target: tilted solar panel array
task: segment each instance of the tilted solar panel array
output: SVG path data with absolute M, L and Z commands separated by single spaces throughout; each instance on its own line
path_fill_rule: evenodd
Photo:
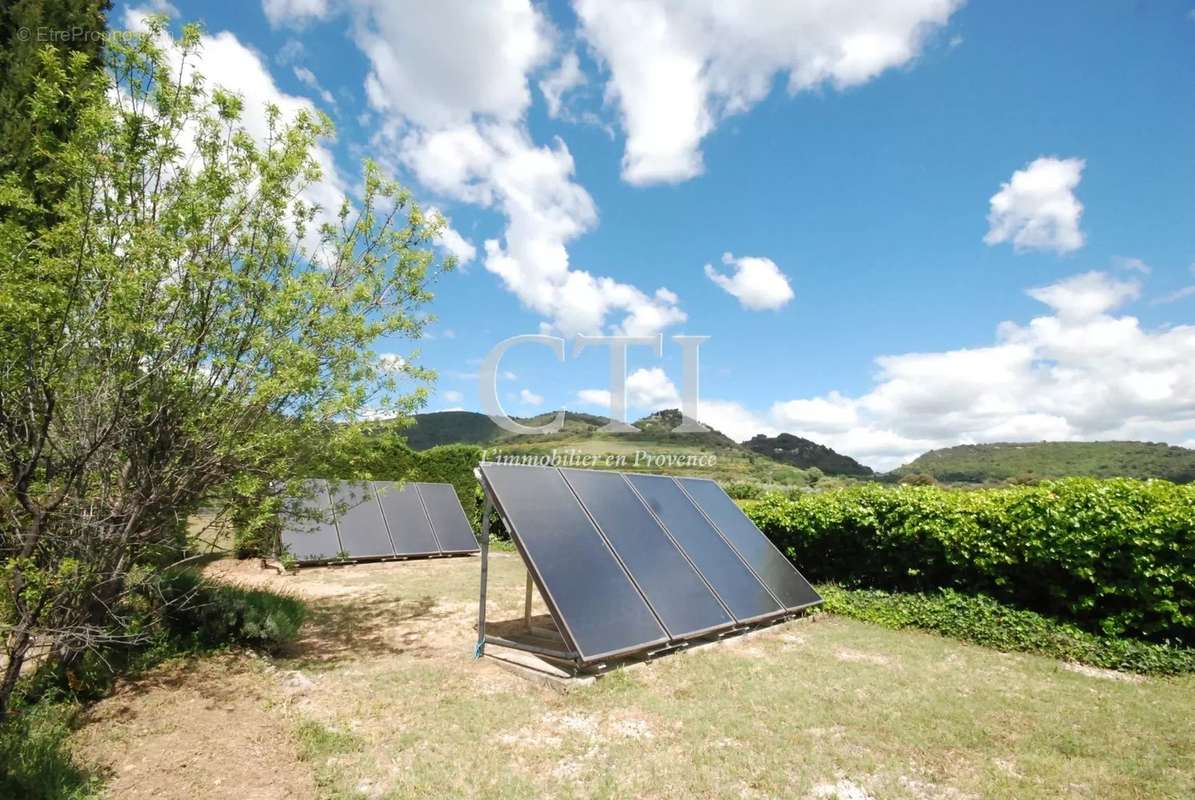
M 329 482 L 319 479 L 306 481 L 304 494 L 283 517 L 282 544 L 287 552 L 301 563 L 347 559 L 354 560 L 470 553 L 478 551 L 478 544 L 453 487 L 449 484 L 374 482 Z
M 570 648 L 586 663 L 652 648 L 787 614 L 822 601 L 806 580 L 712 480 L 615 472 L 483 463 L 480 470 L 484 486 L 497 507 L 538 588 Z

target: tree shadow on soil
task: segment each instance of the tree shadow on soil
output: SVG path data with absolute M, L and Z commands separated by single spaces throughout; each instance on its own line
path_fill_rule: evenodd
M 309 614 L 307 622 L 297 640 L 280 649 L 279 656 L 297 661 L 304 667 L 328 668 L 344 661 L 375 657 L 405 655 L 420 657 L 433 655 L 433 648 L 426 643 L 424 634 L 438 624 L 443 624 L 452 614 L 448 611 L 435 612 L 436 599 L 428 595 L 414 600 L 374 595 L 343 600 L 309 601 Z

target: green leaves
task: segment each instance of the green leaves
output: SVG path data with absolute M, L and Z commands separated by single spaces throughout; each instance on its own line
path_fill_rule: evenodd
M 825 602 L 823 607 L 830 612 L 897 629 L 916 628 L 1004 651 L 1034 653 L 1098 667 L 1148 674 L 1167 675 L 1195 672 L 1195 649 L 1142 642 L 1105 635 L 1099 636 L 1033 612 L 1014 608 L 982 595 L 972 596 L 948 589 L 933 593 L 892 593 L 876 590 L 848 589 L 832 584 L 817 587 Z
M 783 551 L 796 553 L 798 566 L 812 579 L 837 581 L 847 586 L 918 592 L 947 588 L 986 593 L 1002 601 L 1076 622 L 1092 632 L 1195 642 L 1195 486 L 1156 481 L 1068 479 L 1031 486 L 975 491 L 946 490 L 934 487 L 872 485 L 787 499 L 772 495 L 750 505 L 746 511 Z
M 273 107 L 252 124 L 241 121 L 250 111 L 235 93 L 210 89 L 192 68 L 203 38 L 192 25 L 173 43 L 165 19 L 155 18 L 149 35 L 111 37 L 102 70 L 90 70 L 87 56 L 42 52 L 26 126 L 43 166 L 19 179 L 0 178 L 0 452 L 0 496 L 1 640 L 52 641 L 68 649 L 96 647 L 125 634 L 115 614 L 137 564 L 160 569 L 188 552 L 184 521 L 202 502 L 229 501 L 251 543 L 267 539 L 279 481 L 296 479 L 316 448 L 351 443 L 373 406 L 408 415 L 426 396 L 421 385 L 433 376 L 408 352 L 399 378 L 380 369 L 370 347 L 380 337 L 417 340 L 426 324 L 430 282 L 452 263 L 438 262 L 430 245 L 441 220 L 427 218 L 404 188 L 367 163 L 360 197 L 322 209 L 320 140 L 333 132 L 327 116 L 302 111 L 289 116 Z M 0 716 L 10 686 L 0 677 Z M 69 581 L 58 570 L 76 564 Z

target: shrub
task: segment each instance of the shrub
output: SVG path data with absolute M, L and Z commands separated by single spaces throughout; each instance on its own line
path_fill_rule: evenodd
M 118 675 L 136 672 L 172 656 L 230 646 L 245 646 L 273 652 L 296 637 L 306 616 L 306 605 L 294 597 L 207 581 L 192 569 L 153 578 L 128 597 L 116 611 L 123 622 L 121 636 L 107 645 L 82 652 L 67 660 L 49 659 L 23 681 L 18 695 L 27 703 L 54 699 L 93 700 L 107 695 Z
M 299 599 L 270 592 L 208 582 L 192 571 L 184 571 L 171 576 L 162 583 L 162 597 L 166 602 L 164 608 L 164 633 L 180 649 L 204 649 L 228 645 L 243 645 L 274 651 L 296 637 L 306 616 L 306 607 Z
M 1158 675 L 1166 675 L 1195 672 L 1195 650 L 1120 638 L 1100 637 L 1072 625 L 1056 621 L 1034 612 L 1012 608 L 985 596 L 970 596 L 948 589 L 931 594 L 911 593 L 905 594 L 871 590 L 850 590 L 834 585 L 818 586 L 827 611 L 898 629 L 913 627 L 1004 651 L 1034 653 L 1103 668 Z
M 99 786 L 98 779 L 85 773 L 73 763 L 66 743 L 72 729 L 77 708 L 71 703 L 46 703 L 16 710 L 0 728 L 0 797 L 27 800 L 79 800 L 95 796 Z
M 728 484 L 724 487 L 727 494 L 732 498 L 736 500 L 752 500 L 759 499 L 764 494 L 763 490 L 758 484 L 747 482 L 734 482 Z
M 991 596 L 1001 601 L 1073 622 L 1096 633 L 1192 643 L 1195 630 L 1195 487 L 1157 481 L 1073 479 L 978 491 L 952 491 L 936 487 L 863 485 L 835 492 L 784 498 L 772 495 L 749 505 L 746 513 L 812 580 L 838 582 L 848 586 L 912 592 L 949 588 Z

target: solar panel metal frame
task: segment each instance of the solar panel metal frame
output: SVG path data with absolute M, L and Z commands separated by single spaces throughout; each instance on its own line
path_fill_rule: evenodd
M 485 474 L 484 468 L 489 465 L 482 463 L 476 473 L 482 483 L 488 502 L 492 503 L 517 550 L 523 560 L 565 643 L 576 656 L 578 664 L 589 664 L 647 650 L 671 642 L 666 630 L 634 579 L 628 572 L 580 500 L 573 495 L 586 518 L 590 521 L 601 540 L 638 593 L 651 614 L 655 617 L 664 636 L 658 639 L 608 651 L 585 655 L 578 646 L 574 635 L 558 604 L 544 580 L 537 564 L 523 543 L 517 530 Z M 551 469 L 559 473 L 559 468 L 533 465 L 518 465 L 530 469 Z M 572 492 L 571 487 L 561 474 L 562 483 Z M 484 622 L 483 618 L 481 634 L 484 638 Z

